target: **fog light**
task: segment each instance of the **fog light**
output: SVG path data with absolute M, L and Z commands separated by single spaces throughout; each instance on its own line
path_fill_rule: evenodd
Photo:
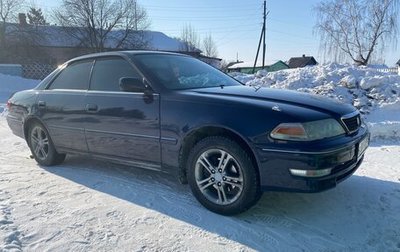
M 291 174 L 295 176 L 308 177 L 320 177 L 328 175 L 331 173 L 332 168 L 326 168 L 328 169 L 310 170 L 304 170 L 294 169 L 290 169 Z

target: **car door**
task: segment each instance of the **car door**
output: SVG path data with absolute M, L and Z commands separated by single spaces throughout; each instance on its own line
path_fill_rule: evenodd
M 128 161 L 144 168 L 156 169 L 160 169 L 160 141 L 159 118 L 159 98 L 158 94 L 151 94 L 151 99 L 143 92 L 125 92 L 120 90 L 119 85 L 120 78 L 127 77 L 143 78 L 139 73 L 128 61 L 121 57 L 107 57 L 96 59 L 92 73 L 89 90 L 86 97 L 86 107 L 87 119 L 85 125 L 85 131 L 89 152 L 94 155 L 106 156 L 112 159 L 117 159 L 120 161 Z
M 38 94 L 37 105 L 41 120 L 43 121 L 49 132 L 53 142 L 59 151 L 67 150 L 68 151 L 87 152 L 87 148 L 84 131 L 85 109 L 85 97 L 89 84 L 90 72 L 93 64 L 93 60 L 86 60 L 70 63 L 50 82 L 49 86 Z

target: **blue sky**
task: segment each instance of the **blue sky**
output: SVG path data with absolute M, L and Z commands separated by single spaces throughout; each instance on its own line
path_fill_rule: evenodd
M 181 30 L 186 24 L 190 24 L 201 37 L 211 34 L 218 47 L 219 56 L 227 61 L 236 60 L 237 54 L 240 61 L 254 61 L 262 24 L 262 0 L 249 0 L 245 1 L 229 0 L 205 0 L 199 1 L 177 0 L 137 0 L 147 10 L 151 23 L 150 29 L 163 32 L 170 36 L 180 36 Z M 315 16 L 312 9 L 321 0 L 269 0 L 266 5 L 269 12 L 267 19 L 267 41 L 266 59 L 268 64 L 280 60 L 285 61 L 294 56 L 313 55 L 320 62 L 325 61 L 319 49 L 318 37 L 313 32 L 315 21 Z M 61 0 L 34 0 L 37 6 L 48 12 L 60 5 Z M 400 58 L 400 54 L 390 48 L 384 57 L 385 63 L 391 66 Z

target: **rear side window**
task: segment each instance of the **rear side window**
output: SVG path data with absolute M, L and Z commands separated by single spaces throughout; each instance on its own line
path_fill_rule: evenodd
M 69 65 L 63 70 L 61 72 L 52 83 L 48 89 L 68 89 L 87 90 L 88 86 L 89 78 L 92 65 L 93 61 L 86 61 L 82 62 L 76 62 Z
M 102 59 L 97 59 L 94 66 L 90 86 L 90 90 L 107 91 L 121 91 L 119 87 L 119 80 L 123 77 L 140 78 L 139 73 L 125 60 L 121 58 L 106 58 Z

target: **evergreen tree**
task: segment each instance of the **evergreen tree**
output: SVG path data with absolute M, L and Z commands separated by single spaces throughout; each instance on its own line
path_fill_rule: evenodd
M 46 25 L 47 23 L 45 19 L 41 9 L 39 7 L 38 9 L 31 7 L 28 13 L 27 14 L 29 24 L 34 25 Z

